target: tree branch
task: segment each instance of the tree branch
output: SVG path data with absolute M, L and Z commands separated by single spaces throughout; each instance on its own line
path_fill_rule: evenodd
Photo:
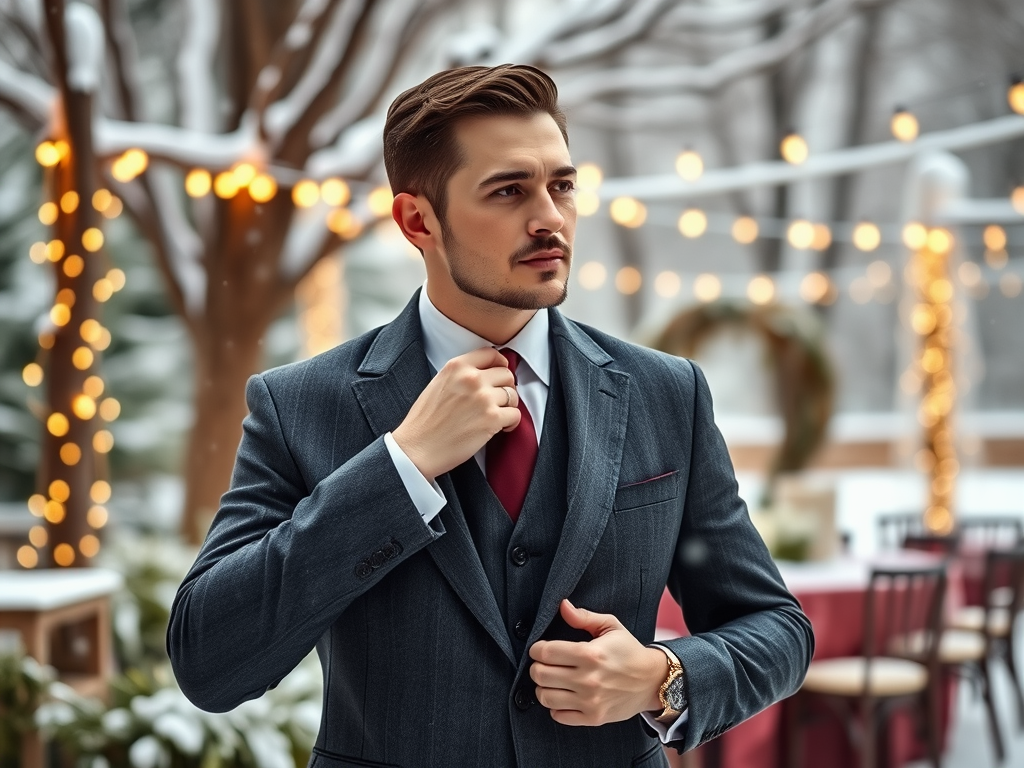
M 213 170 L 227 169 L 242 158 L 249 157 L 259 149 L 254 123 L 251 119 L 244 120 L 238 130 L 224 134 L 211 134 L 170 125 L 113 120 L 101 117 L 96 120 L 95 140 L 97 156 L 110 157 L 132 148 L 141 148 L 154 159 L 162 159 L 186 169 L 201 166 Z
M 45 125 L 51 120 L 57 97 L 57 91 L 47 83 L 33 76 L 20 71 L 0 59 L 0 101 L 10 105 L 33 120 L 39 125 Z
M 180 121 L 183 127 L 198 131 L 213 132 L 219 129 L 217 117 L 219 112 L 214 71 L 214 62 L 220 39 L 222 9 L 219 0 L 185 0 L 186 27 L 176 64 L 179 79 Z
M 268 106 L 263 119 L 263 126 L 268 136 L 274 144 L 279 144 L 318 96 L 331 82 L 352 42 L 352 38 L 363 14 L 367 10 L 365 0 L 342 0 L 331 15 L 316 50 L 311 57 L 308 66 L 295 86 L 286 97 Z
M 567 106 L 582 104 L 600 97 L 624 92 L 639 93 L 683 91 L 712 92 L 736 80 L 777 66 L 802 49 L 811 41 L 833 29 L 860 9 L 881 4 L 888 0 L 827 0 L 778 35 L 752 46 L 736 50 L 705 66 L 682 66 L 653 69 L 649 67 L 626 67 L 598 71 L 579 76 L 560 89 L 561 101 Z
M 539 61 L 543 57 L 545 49 L 557 40 L 579 30 L 587 29 L 601 24 L 618 14 L 629 5 L 625 0 L 578 0 L 565 7 L 561 15 L 554 16 L 545 28 L 539 24 L 531 26 L 526 32 L 510 37 L 495 49 L 484 63 L 494 65 L 510 62 L 527 63 Z

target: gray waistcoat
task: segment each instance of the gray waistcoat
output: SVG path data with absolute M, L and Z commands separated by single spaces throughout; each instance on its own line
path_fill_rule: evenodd
M 552 355 L 551 381 L 536 465 L 522 510 L 515 526 L 492 491 L 476 461 L 472 458 L 451 472 L 453 485 L 497 603 L 506 619 L 506 628 L 517 656 L 521 656 L 533 623 L 562 529 L 567 510 L 567 470 L 568 438 L 565 405 L 555 360 Z

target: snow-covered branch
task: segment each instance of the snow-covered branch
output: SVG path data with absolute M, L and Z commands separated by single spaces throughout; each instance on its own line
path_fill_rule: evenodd
M 67 82 L 71 90 L 87 93 L 95 93 L 99 88 L 103 72 L 105 49 L 105 37 L 103 24 L 97 12 L 90 6 L 82 2 L 71 2 L 66 7 L 64 16 L 66 36 L 66 47 L 68 63 Z
M 372 34 L 374 43 L 366 61 L 360 65 L 360 74 L 342 100 L 316 123 L 310 134 L 311 145 L 315 147 L 325 147 L 347 126 L 362 116 L 379 97 L 389 78 L 399 57 L 410 23 L 417 17 L 417 13 L 424 4 L 421 0 L 396 0 L 379 19 L 380 25 Z
M 682 91 L 712 92 L 735 80 L 776 67 L 817 38 L 831 30 L 862 9 L 883 3 L 888 0 L 826 0 L 822 4 L 809 11 L 778 35 L 755 45 L 736 50 L 707 65 L 655 68 L 638 66 L 599 70 L 577 77 L 560 88 L 561 101 L 569 107 L 613 94 Z
M 629 6 L 628 0 L 578 0 L 567 4 L 559 15 L 553 15 L 546 24 L 542 19 L 521 32 L 506 39 L 490 54 L 484 64 L 493 65 L 512 62 L 517 63 L 531 63 L 539 61 L 543 58 L 545 50 L 556 41 L 578 30 L 585 29 L 604 23 Z
M 1024 116 L 1009 115 L 991 120 L 944 131 L 923 134 L 913 142 L 892 141 L 837 150 L 810 156 L 802 165 L 792 165 L 783 161 L 752 163 L 738 167 L 710 170 L 695 182 L 687 182 L 675 174 L 667 174 L 605 180 L 598 191 L 603 200 L 621 196 L 631 196 L 643 200 L 680 200 L 845 174 L 906 161 L 921 153 L 931 150 L 955 151 L 1007 141 L 1024 135 Z
M 41 125 L 48 124 L 55 105 L 56 90 L 42 80 L 21 71 L 0 60 L 0 102 L 8 103 Z
M 222 11 L 220 0 L 185 0 L 186 29 L 177 60 L 182 127 L 198 131 L 213 132 L 218 129 L 217 115 L 219 114 L 214 66 L 218 46 L 220 42 L 220 22 Z
M 98 156 L 115 156 L 131 148 L 142 149 L 153 158 L 160 159 L 188 168 L 200 166 L 213 170 L 227 169 L 243 158 L 251 157 L 258 152 L 259 146 L 253 119 L 243 119 L 239 128 L 231 133 L 213 134 L 161 124 L 128 122 L 99 117 L 95 123 L 95 151 Z
M 312 153 L 306 163 L 306 170 L 309 176 L 316 179 L 322 179 L 334 176 L 357 178 L 363 177 L 380 162 L 382 153 L 382 135 L 386 116 L 384 112 L 380 112 L 353 124 L 344 131 L 333 145 Z
M 275 144 L 280 142 L 295 125 L 320 93 L 328 86 L 346 55 L 359 20 L 364 12 L 366 4 L 365 0 L 343 0 L 334 10 L 307 67 L 299 81 L 286 97 L 268 106 L 264 118 L 264 126 L 269 137 Z M 292 33 L 296 29 L 304 29 L 308 22 L 304 21 L 300 11 L 300 16 L 287 34 L 299 38 L 300 33 Z M 293 44 L 299 44 L 297 38 Z

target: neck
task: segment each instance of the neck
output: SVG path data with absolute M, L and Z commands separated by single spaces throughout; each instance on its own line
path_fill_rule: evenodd
M 537 310 L 520 310 L 507 307 L 464 293 L 453 285 L 447 286 L 439 285 L 438 281 L 431 281 L 428 276 L 426 288 L 428 297 L 433 305 L 443 314 L 454 322 L 495 345 L 503 345 L 516 336 L 535 314 Z

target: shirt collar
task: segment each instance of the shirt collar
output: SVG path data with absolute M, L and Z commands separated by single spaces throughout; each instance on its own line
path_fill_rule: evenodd
M 425 283 L 420 293 L 418 307 L 426 356 L 431 366 L 438 372 L 451 359 L 484 346 L 513 349 L 526 361 L 530 369 L 546 386 L 550 386 L 549 316 L 547 311 L 537 311 L 516 336 L 504 345 L 495 345 L 451 320 L 435 307 L 429 299 Z

